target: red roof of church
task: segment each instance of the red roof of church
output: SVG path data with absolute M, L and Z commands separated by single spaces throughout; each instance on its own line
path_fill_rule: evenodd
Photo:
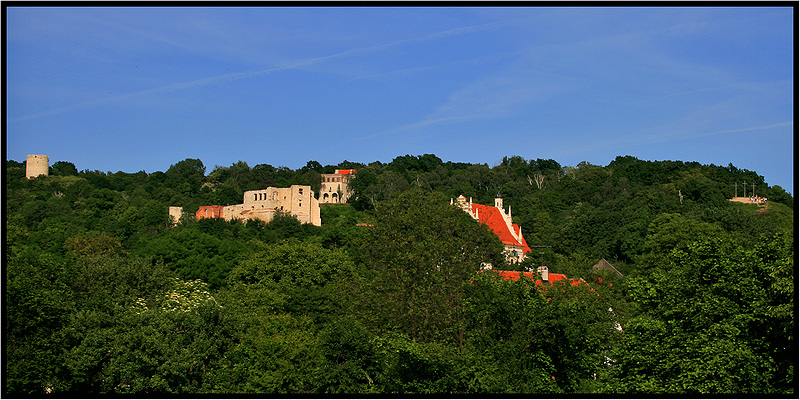
M 515 281 L 519 280 L 522 274 L 534 280 L 534 276 L 532 272 L 509 271 L 499 270 L 493 270 L 506 280 L 510 280 Z M 548 282 L 552 283 L 567 279 L 566 275 L 562 274 L 554 273 L 549 273 Z M 579 284 L 579 281 L 572 279 L 570 283 L 571 287 Z M 538 285 L 543 284 L 542 280 L 538 279 L 534 282 Z
M 477 211 L 479 222 L 487 225 L 491 231 L 497 235 L 503 244 L 523 246 L 523 253 L 527 253 L 531 251 L 523 236 L 519 242 L 509 230 L 501 211 L 496 207 L 472 203 L 472 209 L 473 213 Z M 519 234 L 521 228 L 517 225 L 512 223 L 512 228 L 515 234 Z

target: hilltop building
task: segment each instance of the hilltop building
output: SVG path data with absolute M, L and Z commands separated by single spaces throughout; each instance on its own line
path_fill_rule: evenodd
M 344 204 L 352 194 L 348 184 L 351 177 L 355 174 L 356 170 L 352 169 L 342 170 L 337 170 L 332 174 L 321 174 L 321 184 L 319 202 L 323 204 Z
M 503 198 L 496 198 L 494 207 L 473 203 L 471 197 L 468 202 L 466 197 L 462 195 L 456 199 L 457 205 L 464 211 L 468 213 L 471 217 L 486 225 L 494 233 L 499 237 L 504 246 L 507 259 L 510 263 L 519 263 L 525 260 L 526 256 L 531 250 L 524 238 L 520 227 L 512 222 L 510 206 L 507 213 L 503 207 Z
M 216 205 L 206 206 L 201 206 L 195 214 L 196 219 L 209 218 L 222 218 L 226 220 L 238 219 L 242 220 L 255 219 L 270 222 L 274 217 L 276 213 L 286 213 L 294 216 L 302 223 L 309 223 L 317 226 L 321 225 L 319 202 L 315 197 L 313 192 L 309 186 L 293 185 L 289 188 L 277 188 L 271 187 L 261 190 L 253 190 L 244 192 L 242 204 L 223 206 Z
M 49 174 L 49 158 L 47 155 L 43 155 L 29 154 L 26 159 L 26 178 L 29 179 L 35 178 L 41 175 L 48 176 Z

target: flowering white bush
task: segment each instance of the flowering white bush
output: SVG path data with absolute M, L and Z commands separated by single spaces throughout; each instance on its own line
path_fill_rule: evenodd
M 162 311 L 175 312 L 188 312 L 207 302 L 211 302 L 218 307 L 222 308 L 208 290 L 208 284 L 199 279 L 191 281 L 184 281 L 179 278 L 174 278 L 174 284 L 173 288 L 156 301 Z M 144 298 L 139 298 L 134 302 L 133 307 L 138 310 L 136 314 L 141 314 L 149 309 Z
M 141 314 L 149 309 L 146 304 L 146 303 L 145 299 L 140 297 L 135 301 L 132 307 L 137 310 L 137 314 Z

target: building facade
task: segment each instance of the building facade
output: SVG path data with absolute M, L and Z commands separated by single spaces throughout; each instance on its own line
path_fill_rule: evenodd
M 260 190 L 253 190 L 244 192 L 242 204 L 223 206 L 201 206 L 196 213 L 196 219 L 209 218 L 222 218 L 226 220 L 238 219 L 242 220 L 255 219 L 270 222 L 277 213 L 286 213 L 294 216 L 302 223 L 309 223 L 317 226 L 321 226 L 319 203 L 310 187 L 301 185 L 293 185 L 288 188 L 278 188 L 270 187 Z
M 356 170 L 352 169 L 346 170 L 337 170 L 332 174 L 321 174 L 321 185 L 320 189 L 319 202 L 323 204 L 345 204 L 352 194 L 352 192 L 349 187 L 349 179 L 355 174 Z
M 471 197 L 468 201 L 465 196 L 461 195 L 456 200 L 456 204 L 473 218 L 486 225 L 494 233 L 499 237 L 504 246 L 504 253 L 507 259 L 511 263 L 519 263 L 525 260 L 527 254 L 531 252 L 530 248 L 527 244 L 522 233 L 521 227 L 513 223 L 510 206 L 507 213 L 503 206 L 503 198 L 496 198 L 494 207 L 473 203 Z

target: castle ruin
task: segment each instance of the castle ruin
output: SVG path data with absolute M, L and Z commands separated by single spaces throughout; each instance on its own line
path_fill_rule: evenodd
M 29 179 L 35 178 L 41 175 L 48 176 L 49 174 L 49 158 L 47 155 L 43 155 L 29 154 L 26 159 L 26 178 Z
M 308 223 L 321 227 L 321 221 L 319 203 L 310 187 L 301 185 L 293 185 L 288 188 L 279 188 L 269 187 L 265 189 L 246 191 L 243 196 L 243 204 L 223 206 L 216 205 L 208 206 L 201 206 L 195 214 L 196 219 L 209 218 L 222 218 L 226 220 L 238 219 L 242 220 L 255 219 L 270 222 L 277 213 L 286 213 L 294 216 L 302 223 Z
M 170 225 L 173 226 L 177 224 L 180 220 L 183 214 L 183 210 L 182 207 L 171 206 L 168 210 L 169 215 L 170 219 Z

